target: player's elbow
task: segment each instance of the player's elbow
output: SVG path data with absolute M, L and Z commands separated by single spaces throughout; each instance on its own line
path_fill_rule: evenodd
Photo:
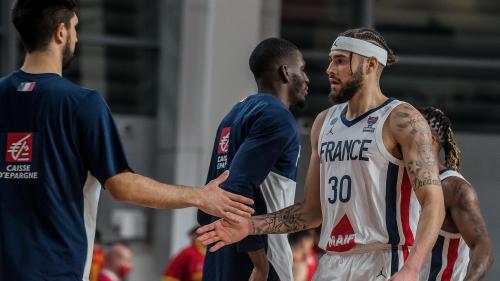
M 113 198 L 114 199 L 119 202 L 124 203 L 126 203 L 130 200 L 125 192 L 122 192 L 121 188 L 111 188 L 113 189 L 108 188 L 109 191 Z
M 120 173 L 106 180 L 105 185 L 106 188 L 110 193 L 114 199 L 120 202 L 129 202 L 131 194 L 129 193 L 130 189 L 126 187 L 129 186 L 132 180 L 130 177 L 134 175 L 131 173 Z

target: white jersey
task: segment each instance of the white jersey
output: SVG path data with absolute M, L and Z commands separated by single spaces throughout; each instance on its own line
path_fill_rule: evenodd
M 421 271 L 419 281 L 462 281 L 465 277 L 469 261 L 469 248 L 459 233 L 452 233 L 441 230 L 435 245 L 434 246 Z M 453 170 L 446 170 L 440 173 L 440 180 L 442 181 L 449 177 L 454 176 L 465 180 L 461 174 Z
M 319 246 L 330 253 L 360 253 L 376 249 L 403 249 L 404 259 L 408 256 L 408 247 L 413 244 L 421 207 L 415 195 L 403 162 L 390 154 L 383 143 L 382 134 L 383 125 L 393 109 L 402 102 L 391 98 L 379 106 L 352 120 L 346 119 L 347 103 L 332 106 L 328 111 L 319 136 L 318 149 L 320 160 L 320 193 L 323 218 L 321 236 Z M 405 260 L 396 261 L 401 263 Z

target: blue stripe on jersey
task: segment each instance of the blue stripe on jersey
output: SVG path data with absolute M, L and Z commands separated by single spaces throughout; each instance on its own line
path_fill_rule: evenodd
M 393 275 L 399 271 L 399 252 L 398 247 L 393 247 L 391 254 L 391 276 Z
M 397 192 L 397 182 L 399 171 L 399 166 L 392 163 L 389 163 L 387 174 L 386 185 L 386 226 L 389 239 L 388 243 L 394 246 L 399 244 L 400 240 L 399 232 L 397 222 L 396 212 L 397 208 L 397 202 L 396 198 Z
M 388 99 L 383 103 L 375 108 L 372 109 L 352 120 L 348 120 L 346 116 L 347 111 L 348 107 L 346 105 L 345 107 L 341 113 L 341 120 L 344 125 L 348 127 L 352 126 L 363 119 L 367 116 L 380 109 L 387 105 L 395 99 L 396 98 L 392 97 Z
M 438 238 L 432 250 L 431 266 L 428 281 L 435 281 L 437 280 L 437 276 L 439 273 L 442 267 L 442 255 L 444 243 L 444 237 L 442 236 L 438 236 Z

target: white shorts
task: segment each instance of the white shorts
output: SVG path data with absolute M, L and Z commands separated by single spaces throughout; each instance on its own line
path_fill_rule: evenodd
M 383 249 L 385 250 L 377 250 L 356 254 L 339 254 L 327 253 L 321 257 L 318 268 L 314 276 L 313 281 L 383 281 L 387 280 L 394 274 L 400 270 L 404 262 L 402 250 Z

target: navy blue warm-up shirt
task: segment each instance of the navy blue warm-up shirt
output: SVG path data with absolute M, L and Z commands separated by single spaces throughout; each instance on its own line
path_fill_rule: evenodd
M 105 102 L 96 91 L 82 88 L 55 74 L 30 74 L 18 71 L 0 80 L 0 280 L 47 281 L 63 281 L 88 280 L 92 251 L 100 186 L 109 178 L 128 169 L 128 165 L 115 123 Z
M 297 124 L 293 116 L 286 106 L 276 97 L 270 94 L 260 93 L 248 97 L 234 106 L 221 122 L 217 131 L 207 181 L 214 179 L 228 169 L 230 170 L 229 178 L 220 186 L 224 189 L 254 199 L 256 214 L 263 214 L 279 210 L 291 205 L 294 201 L 297 166 L 300 148 L 300 136 Z M 207 252 L 204 265 L 203 280 L 210 281 L 224 281 L 247 280 L 254 266 L 248 256 L 247 252 L 266 248 L 268 253 L 268 259 L 281 280 L 293 280 L 291 269 L 292 261 L 291 251 L 285 234 L 263 236 L 250 236 L 238 243 L 226 246 L 214 253 Z M 218 219 L 199 211 L 198 220 L 202 226 Z M 275 280 L 276 276 L 270 275 L 269 280 Z

